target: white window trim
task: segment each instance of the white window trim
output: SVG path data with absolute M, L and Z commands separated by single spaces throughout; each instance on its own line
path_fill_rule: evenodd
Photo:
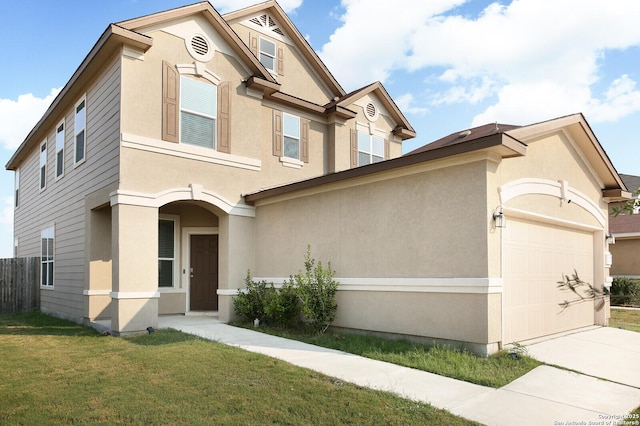
M 185 312 L 190 312 L 190 272 L 189 268 L 190 262 L 190 237 L 193 235 L 219 235 L 219 227 L 186 227 L 182 229 L 182 234 L 181 243 L 185 250 L 181 250 L 182 256 L 182 272 L 181 291 L 186 293 L 186 301 Z
M 258 42 L 258 59 L 260 60 L 262 54 L 273 58 L 273 68 L 269 68 L 264 64 L 262 64 L 267 70 L 274 74 L 278 73 L 277 72 L 277 51 L 278 47 L 276 42 L 260 36 Z M 272 56 L 266 52 L 264 52 L 261 48 L 262 39 L 263 40 L 274 45 L 274 55 Z
M 19 190 L 20 184 L 20 170 L 18 167 L 15 171 L 14 176 L 14 208 L 16 209 L 19 207 L 20 203 L 20 194 Z
M 56 143 L 55 150 L 55 170 L 54 172 L 56 181 L 64 177 L 65 173 L 65 155 L 66 129 L 66 125 L 65 120 L 60 121 L 55 128 L 55 139 Z M 58 174 L 58 164 L 59 166 L 58 154 L 62 151 L 62 169 L 61 174 Z M 60 147 L 58 141 L 58 137 L 59 133 L 62 133 L 62 142 Z M 62 132 L 59 132 L 60 127 L 62 127 Z
M 194 146 L 209 150 L 217 151 L 217 135 L 219 122 L 218 121 L 218 109 L 219 107 L 216 99 L 216 107 L 215 116 L 212 116 L 191 110 L 182 108 L 182 81 L 180 87 L 180 99 L 178 107 L 179 117 L 179 121 L 178 138 L 180 145 L 187 146 Z M 213 134 L 213 143 L 212 147 L 206 147 L 194 144 L 186 143 L 182 141 L 182 113 L 183 111 L 196 116 L 212 119 L 215 124 Z M 180 74 L 179 76 L 181 80 L 186 75 L 192 75 L 202 77 L 205 75 L 195 74 Z M 218 84 L 213 84 L 216 89 L 216 97 L 218 96 Z M 211 82 L 211 79 L 205 78 L 207 80 Z M 199 81 L 194 79 L 194 81 Z
M 162 287 L 158 286 L 158 291 L 163 292 L 173 292 L 175 289 L 180 287 L 180 260 L 179 256 L 180 250 L 180 216 L 168 214 L 159 214 L 159 220 L 169 220 L 174 222 L 174 242 L 173 265 L 173 285 L 170 287 Z M 158 261 L 162 260 L 158 257 Z M 161 258 L 166 260 L 167 258 Z
M 365 133 L 369 135 L 369 152 L 360 151 L 358 146 L 358 164 L 360 167 L 359 160 L 359 155 L 361 152 L 369 155 L 371 161 L 367 164 L 372 164 L 373 150 L 373 136 L 381 138 L 383 142 L 382 161 L 386 160 L 385 159 L 385 150 L 384 146 L 385 138 L 385 133 L 383 130 L 376 128 L 374 123 L 363 124 L 358 122 L 356 127 L 357 131 Z
M 47 144 L 46 138 L 40 145 L 39 149 L 40 159 L 40 166 L 38 170 L 38 185 L 41 192 L 45 190 L 47 185 L 47 157 L 48 153 Z M 42 170 L 44 166 L 44 183 L 42 177 Z M 44 152 L 43 148 L 44 146 Z
M 86 94 L 74 105 L 74 132 L 73 145 L 74 149 L 73 160 L 74 168 L 78 166 L 86 161 L 87 153 L 87 107 Z M 80 131 L 84 130 L 84 147 L 83 152 L 84 154 L 82 159 L 76 162 L 77 154 L 77 137 Z M 84 101 L 84 113 L 85 117 L 84 122 L 84 126 L 81 130 L 77 128 L 77 107 Z
M 51 260 L 42 261 L 42 257 L 40 262 L 41 266 L 40 270 L 42 274 L 42 265 L 46 263 L 47 265 L 50 263 L 53 265 L 52 272 L 51 281 L 51 285 L 42 285 L 42 275 L 40 281 L 40 289 L 53 289 L 55 284 L 55 226 L 53 225 L 47 228 L 46 228 L 41 231 L 40 246 L 40 253 L 42 250 L 42 240 L 46 238 L 49 239 L 49 238 L 53 240 L 52 248 L 53 252 L 51 255 Z M 48 272 L 48 265 L 47 269 Z M 46 254 L 49 255 L 49 253 Z
M 293 158 L 282 156 L 281 158 L 280 156 L 280 161 L 284 167 L 288 167 L 296 169 L 302 169 L 304 165 L 304 162 Z
M 286 167 L 289 164 L 297 164 L 297 162 L 304 164 L 300 161 L 301 151 L 301 145 L 302 131 L 301 126 L 302 122 L 300 116 L 283 112 L 282 113 L 282 151 L 283 155 L 281 158 L 281 160 Z M 285 156 L 285 138 L 289 137 L 293 139 L 297 139 L 298 143 L 298 158 L 290 157 Z M 294 117 L 298 122 L 298 134 L 297 138 L 286 134 L 285 129 L 285 116 Z

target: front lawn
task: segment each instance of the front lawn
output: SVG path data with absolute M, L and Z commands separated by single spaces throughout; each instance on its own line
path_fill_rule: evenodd
M 100 336 L 94 330 L 38 313 L 0 316 L 0 424 L 250 424 L 288 424 L 292 425 L 317 424 L 474 424 L 442 410 L 397 397 L 391 394 L 362 388 L 274 359 L 171 330 L 160 330 L 155 333 L 126 338 Z
M 640 309 L 621 309 L 611 308 L 611 317 L 609 321 L 609 326 L 611 327 L 620 328 L 636 332 L 640 332 Z
M 272 327 L 262 326 L 257 330 L 320 346 L 334 349 L 429 372 L 481 385 L 499 388 L 509 383 L 525 374 L 541 364 L 541 363 L 527 356 L 521 356 L 518 360 L 514 360 L 509 353 L 504 352 L 485 358 L 466 351 L 440 345 L 426 345 L 414 343 L 407 340 L 392 340 L 370 335 L 365 335 L 332 331 L 321 334 L 297 330 L 284 330 Z M 250 328 L 254 326 L 247 324 L 234 324 Z

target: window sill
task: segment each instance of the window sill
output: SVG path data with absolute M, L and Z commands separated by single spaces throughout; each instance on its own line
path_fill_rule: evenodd
M 40 290 L 44 290 L 53 291 L 54 289 L 54 287 L 52 286 L 42 286 L 41 284 L 40 289 Z
M 302 168 L 304 164 L 302 161 L 295 159 L 287 157 L 280 157 L 280 162 L 281 162 L 283 166 L 298 169 L 302 169 Z

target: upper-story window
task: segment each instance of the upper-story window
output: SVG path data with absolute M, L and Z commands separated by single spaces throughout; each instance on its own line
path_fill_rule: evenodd
M 19 196 L 20 176 L 20 171 L 21 170 L 17 169 L 14 174 L 14 206 L 16 209 L 19 205 Z
M 206 83 L 190 78 L 182 76 L 180 80 L 180 142 L 210 148 L 215 148 L 216 144 L 217 89 L 214 85 Z
M 47 151 L 46 140 L 40 145 L 40 181 L 39 186 L 42 191 L 46 186 L 46 171 L 47 155 Z
M 284 149 L 283 154 L 285 157 L 300 160 L 300 118 L 289 114 L 283 113 L 283 147 Z
M 64 175 L 64 146 L 65 140 L 64 121 L 57 126 L 56 131 L 56 179 Z
M 74 132 L 75 136 L 74 155 L 74 165 L 84 161 L 86 150 L 86 99 L 82 99 L 75 107 L 75 119 Z
M 273 42 L 264 38 L 260 37 L 259 42 L 259 60 L 269 71 L 276 72 L 276 44 Z
M 384 160 L 385 143 L 383 137 L 376 135 L 372 135 L 367 132 L 359 130 L 358 133 L 358 166 L 379 162 Z

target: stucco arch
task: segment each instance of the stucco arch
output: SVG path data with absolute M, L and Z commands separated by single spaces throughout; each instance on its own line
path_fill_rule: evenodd
M 604 228 L 606 227 L 607 219 L 597 204 L 591 199 L 581 192 L 569 185 L 567 181 L 555 181 L 546 179 L 534 178 L 521 178 L 507 183 L 499 187 L 500 204 L 506 207 L 509 201 L 521 196 L 528 195 L 544 195 L 557 198 L 568 203 L 573 203 L 581 208 L 595 218 L 596 221 Z

